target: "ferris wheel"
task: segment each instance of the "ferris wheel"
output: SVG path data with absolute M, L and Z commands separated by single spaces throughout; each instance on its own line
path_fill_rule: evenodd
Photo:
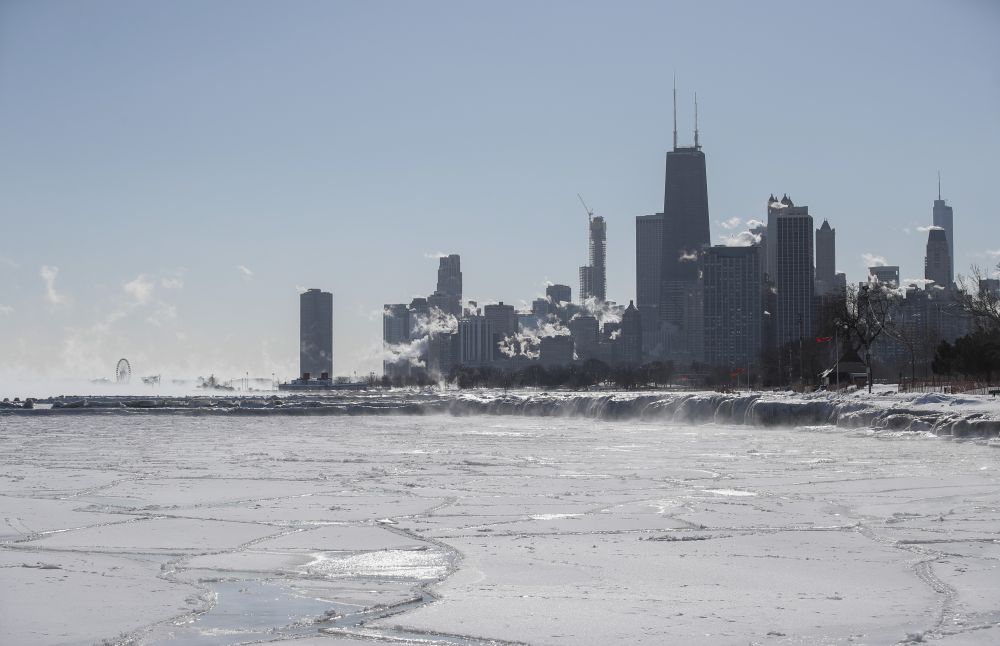
M 115 378 L 117 384 L 127 384 L 130 382 L 131 374 L 131 367 L 129 361 L 125 358 L 121 358 L 116 365 Z

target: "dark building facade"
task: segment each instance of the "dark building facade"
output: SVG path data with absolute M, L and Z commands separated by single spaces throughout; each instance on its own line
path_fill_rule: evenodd
M 704 293 L 704 347 L 705 363 L 714 368 L 745 368 L 758 361 L 762 347 L 763 292 L 762 288 L 761 251 L 758 247 L 738 247 L 714 246 L 705 250 L 702 261 Z
M 484 316 L 492 325 L 494 334 L 498 341 L 518 333 L 518 318 L 515 309 L 512 305 L 504 304 L 502 301 L 496 304 L 489 304 L 483 307 L 483 312 Z
M 570 335 L 557 335 L 541 338 L 539 346 L 539 362 L 544 366 L 551 367 L 568 365 L 574 361 L 574 341 Z
M 590 315 L 579 315 L 569 321 L 568 326 L 575 344 L 576 353 L 581 360 L 597 358 L 600 339 L 599 323 L 595 317 Z
M 775 274 L 774 283 L 777 291 L 776 340 L 778 347 L 811 336 L 813 327 L 815 285 L 814 280 L 814 237 L 813 220 L 805 206 L 796 207 L 790 204 L 775 213 L 773 221 L 775 234 L 774 241 Z
M 677 147 L 675 134 L 675 147 L 666 156 L 664 209 L 663 216 L 659 313 L 665 339 L 665 356 L 670 359 L 683 362 L 699 361 L 702 356 L 701 318 L 702 314 L 701 287 L 699 277 L 699 255 L 702 249 L 710 244 L 710 230 L 705 156 L 697 142 L 694 147 Z
M 941 197 L 939 179 L 938 192 L 938 199 L 935 200 L 933 206 L 933 225 L 944 230 L 948 245 L 948 258 L 947 283 L 942 283 L 941 286 L 946 287 L 950 287 L 954 282 L 954 266 L 955 262 L 954 249 L 954 233 L 953 210 Z
M 332 322 L 332 293 L 314 288 L 300 294 L 300 375 L 308 374 L 313 378 L 320 378 L 325 374 L 327 379 L 332 375 L 333 357 Z
M 458 322 L 458 342 L 459 348 L 458 361 L 461 365 L 470 366 L 481 366 L 490 364 L 494 361 L 496 348 L 494 341 L 494 332 L 492 323 L 484 316 L 473 314 L 462 318 Z
M 557 306 L 561 303 L 572 303 L 572 291 L 570 286 L 559 284 L 553 284 L 546 287 L 546 297 L 552 304 Z
M 437 279 L 437 288 L 434 296 L 438 307 L 452 315 L 457 316 L 461 315 L 461 306 L 463 286 L 460 257 L 457 253 L 440 258 Z
M 829 225 L 828 221 L 824 220 L 822 225 L 816 230 L 815 239 L 815 292 L 817 296 L 824 296 L 835 290 L 837 285 L 835 256 L 836 242 L 836 230 Z
M 633 301 L 630 301 L 629 305 L 624 312 L 622 318 L 620 339 L 621 347 L 620 358 L 623 363 L 636 366 L 640 365 L 643 361 L 642 343 L 643 337 L 643 330 L 641 316 Z
M 384 347 L 388 348 L 409 342 L 411 330 L 410 310 L 406 304 L 385 304 L 383 311 L 383 341 Z M 409 374 L 409 363 L 389 360 L 383 360 L 383 374 L 390 376 L 403 375 Z
M 660 305 L 662 276 L 663 231 L 664 213 L 636 216 L 636 296 L 635 303 L 642 319 L 643 331 L 643 354 L 651 358 L 656 358 L 663 352 L 665 343 L 660 334 Z
M 935 286 L 947 289 L 951 287 L 951 277 L 950 273 L 952 264 L 949 255 L 949 243 L 945 229 L 936 226 L 929 229 L 926 249 L 924 278 L 933 281 Z

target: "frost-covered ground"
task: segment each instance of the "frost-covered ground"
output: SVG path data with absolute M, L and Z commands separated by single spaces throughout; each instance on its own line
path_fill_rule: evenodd
M 252 642 L 304 646 L 362 643 L 697 644 L 888 644 L 925 641 L 944 644 L 1000 644 L 1000 454 L 995 441 L 942 438 L 921 430 L 877 430 L 820 425 L 789 428 L 667 422 L 650 415 L 483 415 L 474 405 L 454 415 L 228 415 L 76 414 L 39 411 L 0 416 L 0 645 L 125 643 L 223 645 Z M 904 407 L 961 407 L 927 399 Z

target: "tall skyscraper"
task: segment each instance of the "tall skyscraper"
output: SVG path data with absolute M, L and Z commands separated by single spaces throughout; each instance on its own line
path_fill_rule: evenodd
M 642 350 L 642 342 L 643 332 L 641 316 L 633 301 L 631 301 L 622 316 L 621 337 L 621 359 L 623 363 L 635 366 L 642 364 L 643 355 Z
M 332 337 L 332 293 L 314 288 L 300 294 L 300 374 L 304 376 L 307 372 L 312 378 L 324 377 L 329 378 L 332 373 L 333 346 Z
M 944 230 L 948 245 L 948 257 L 947 282 L 941 285 L 949 289 L 954 282 L 954 265 L 955 261 L 954 250 L 954 241 L 953 210 L 941 197 L 940 175 L 939 174 L 938 185 L 938 199 L 934 200 L 933 211 L 933 225 Z
M 681 148 L 677 144 L 676 111 L 676 88 L 674 94 L 674 123 L 673 150 L 667 153 L 665 171 L 664 218 L 662 234 L 660 316 L 667 334 L 666 353 L 669 358 L 682 361 L 695 361 L 701 358 L 701 322 L 702 310 L 698 260 L 702 248 L 710 245 L 710 231 L 705 154 L 701 151 L 697 118 L 697 100 L 695 106 L 694 146 Z
M 660 303 L 661 293 L 664 213 L 636 216 L 636 296 L 635 303 L 640 314 L 643 332 L 642 339 L 644 356 L 658 359 L 664 349 L 665 341 L 660 333 Z
M 768 244 L 766 248 L 765 265 L 765 271 L 772 283 L 775 282 L 776 270 L 776 219 L 778 214 L 785 208 L 794 207 L 794 202 L 785 194 L 779 201 L 772 193 L 768 199 L 767 208 L 767 218 L 766 225 Z
M 662 268 L 664 213 L 659 213 L 651 215 L 636 216 L 636 305 L 641 312 L 644 307 L 657 308 L 659 304 L 662 278 Z
M 816 231 L 815 250 L 816 261 L 815 278 L 815 291 L 818 296 L 824 296 L 836 288 L 835 241 L 836 230 L 831 227 L 826 219 L 823 223 Z
M 761 249 L 755 246 L 741 247 L 714 246 L 705 250 L 702 263 L 704 292 L 704 361 L 712 367 L 743 368 L 757 362 L 761 351 L 763 306 L 762 295 Z
M 775 274 L 774 281 L 777 292 L 776 311 L 776 340 L 779 348 L 787 343 L 809 337 L 813 331 L 814 265 L 814 236 L 813 221 L 806 206 L 787 205 L 777 211 L 773 221 L 775 234 L 774 240 Z
M 580 297 L 582 302 L 590 298 L 594 298 L 601 303 L 606 302 L 606 224 L 604 218 L 600 216 L 590 216 L 588 225 L 589 239 L 589 264 L 580 268 Z
M 440 258 L 437 280 L 437 288 L 434 295 L 438 303 L 447 303 L 447 307 L 440 308 L 455 316 L 459 316 L 461 312 L 462 290 L 463 286 L 460 257 L 457 253 Z
M 945 229 L 934 225 L 929 231 L 925 259 L 925 279 L 933 281 L 935 286 L 947 289 L 951 286 L 950 270 L 952 265 L 949 254 L 949 242 Z

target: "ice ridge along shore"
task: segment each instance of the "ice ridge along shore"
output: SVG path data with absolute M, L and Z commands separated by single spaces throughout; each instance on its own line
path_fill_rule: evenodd
M 38 401 L 34 408 L 0 408 L 0 413 L 27 415 L 98 414 L 244 415 L 251 416 L 290 415 L 505 415 L 658 421 L 671 424 L 732 424 L 765 427 L 790 426 L 832 426 L 851 429 L 868 428 L 879 431 L 916 432 L 945 437 L 1000 439 L 1000 401 L 986 396 L 945 395 L 937 393 L 903 394 L 887 391 L 870 395 L 863 393 L 717 393 L 713 392 L 597 393 L 520 391 L 508 392 L 485 390 L 461 393 L 450 391 L 398 391 L 325 396 L 257 397 L 214 398 L 210 397 L 158 398 L 140 397 L 61 397 Z

